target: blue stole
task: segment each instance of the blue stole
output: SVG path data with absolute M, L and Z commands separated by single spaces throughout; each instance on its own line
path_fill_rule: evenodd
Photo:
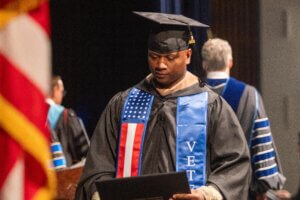
M 176 149 L 176 171 L 186 171 L 191 189 L 195 189 L 206 184 L 206 137 L 207 115 L 207 109 L 208 93 L 204 92 L 199 94 L 189 96 L 179 97 L 178 100 L 177 109 L 176 128 L 177 132 Z
M 56 104 L 52 104 L 49 109 L 47 117 L 48 119 L 48 121 L 52 130 L 54 130 L 56 127 L 58 120 L 61 115 L 62 111 L 63 113 L 64 108 L 63 106 Z
M 207 107 L 208 95 L 207 91 L 202 93 L 188 96 L 179 97 L 177 101 L 176 126 L 176 171 L 186 171 L 187 173 L 189 184 L 192 189 L 205 185 L 206 181 L 206 137 L 207 115 Z M 122 177 L 140 175 L 142 152 L 145 132 L 147 123 L 151 109 L 153 99 L 153 95 L 147 93 L 135 88 L 133 88 L 128 95 L 123 108 L 121 120 L 121 129 L 119 135 L 119 145 L 118 156 L 117 173 L 116 177 Z M 126 129 L 128 123 L 141 123 L 145 125 L 142 131 L 142 137 L 137 141 L 141 141 L 140 145 L 132 151 L 132 158 L 138 157 L 138 172 L 136 174 L 136 166 L 137 164 L 131 163 L 131 169 L 127 169 L 124 158 L 126 154 L 125 152 L 129 151 L 131 147 L 126 147 L 122 143 L 126 144 L 129 142 L 124 142 L 128 136 L 124 136 L 129 133 Z M 137 111 L 144 110 L 142 119 L 132 119 L 132 112 L 129 110 L 131 107 Z M 148 104 L 146 106 L 139 104 L 132 105 L 131 102 L 138 102 L 138 99 L 142 96 L 146 96 Z M 128 171 L 129 175 L 122 175 L 124 171 Z M 131 117 L 127 116 L 130 111 Z M 138 154 L 141 156 L 136 156 Z

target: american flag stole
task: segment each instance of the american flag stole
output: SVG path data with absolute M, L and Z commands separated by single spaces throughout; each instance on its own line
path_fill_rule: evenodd
M 133 88 L 129 93 L 123 107 L 121 121 L 121 126 L 119 138 L 119 146 L 118 155 L 117 170 L 116 177 L 118 178 L 134 176 L 138 176 L 140 173 L 140 169 L 142 157 L 142 151 L 143 145 L 144 135 L 149 117 L 154 96 L 150 94 L 136 88 Z

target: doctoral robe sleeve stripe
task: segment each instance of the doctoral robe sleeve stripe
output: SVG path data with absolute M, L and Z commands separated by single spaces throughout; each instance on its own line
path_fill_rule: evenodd
M 255 130 L 266 128 L 270 126 L 270 124 L 268 118 L 265 118 L 261 119 L 255 120 L 254 125 L 254 130 L 257 131 Z
M 271 165 L 275 163 L 275 157 L 272 157 L 270 158 L 256 162 L 256 163 L 254 164 L 258 166 L 255 168 L 259 169 L 258 168 L 263 166 L 264 165 L 269 166 L 267 165 Z
M 257 179 L 262 179 L 267 178 L 271 176 L 276 175 L 278 173 L 278 169 L 276 164 L 274 164 L 274 165 L 269 168 L 268 168 L 264 170 L 260 170 L 255 172 L 255 175 L 259 178 Z
M 53 161 L 53 165 L 55 169 L 61 169 L 66 167 L 66 162 L 65 157 L 61 156 L 61 157 L 54 158 Z
M 62 148 L 60 143 L 56 142 L 54 143 L 52 143 L 51 146 L 51 152 L 55 153 L 56 152 L 62 153 L 60 152 L 62 152 Z
M 256 163 L 256 162 L 272 158 L 273 156 L 274 158 L 276 154 L 275 153 L 273 149 L 270 151 L 265 152 L 267 153 L 258 154 L 253 156 L 253 162 Z
M 264 143 L 261 144 L 253 145 L 252 146 L 251 148 L 254 149 L 259 149 L 255 151 L 258 151 L 256 152 L 260 151 L 259 148 L 262 147 L 268 146 L 272 146 L 272 141 Z
M 251 151 L 252 155 L 256 155 L 261 152 L 264 152 L 268 150 L 273 149 L 273 147 L 272 142 L 268 142 L 270 143 L 265 143 L 261 145 L 257 145 L 251 149 Z
M 272 142 L 272 138 L 269 134 L 269 136 L 262 137 L 254 139 L 252 142 L 251 146 L 253 147 L 259 144 L 265 144 L 271 142 Z
M 253 136 L 253 140 L 260 138 L 269 137 L 271 137 L 271 132 L 267 132 L 269 133 L 263 133 L 259 135 L 255 135 Z

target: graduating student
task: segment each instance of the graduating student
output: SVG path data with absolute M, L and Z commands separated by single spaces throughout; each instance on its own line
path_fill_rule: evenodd
M 187 71 L 187 66 L 190 62 L 192 51 L 191 47 L 195 42 L 190 27 L 205 27 L 205 25 L 181 15 L 135 12 L 136 14 L 153 21 L 148 43 L 148 63 L 151 74 L 146 77 L 139 83 L 130 88 L 115 95 L 104 110 L 92 137 L 91 148 L 88 154 L 85 168 L 76 192 L 76 199 L 99 199 L 94 182 L 99 180 L 178 171 L 186 171 L 191 189 L 191 194 L 174 194 L 171 199 L 218 200 L 224 199 L 233 200 L 247 199 L 251 173 L 248 147 L 240 125 L 234 113 L 228 104 L 220 97 L 209 89 L 194 75 Z
M 271 132 L 269 120 L 265 111 L 263 101 L 260 95 L 254 87 L 230 77 L 230 71 L 233 65 L 232 52 L 231 48 L 228 42 L 218 38 L 207 40 L 202 49 L 203 68 L 207 73 L 207 77 L 206 82 L 211 89 L 221 95 L 231 106 L 238 118 L 245 134 L 249 147 L 251 153 L 252 161 L 253 179 L 250 190 L 250 199 L 254 199 L 259 198 L 264 199 L 267 194 L 266 193 L 268 189 L 278 190 L 282 189 L 285 179 L 281 172 L 280 163 Z

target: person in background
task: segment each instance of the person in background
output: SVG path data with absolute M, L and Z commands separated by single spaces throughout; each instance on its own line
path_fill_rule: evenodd
M 249 199 L 267 199 L 269 189 L 270 190 L 280 190 L 284 186 L 285 178 L 282 174 L 281 166 L 278 154 L 274 143 L 274 139 L 271 132 L 270 123 L 265 110 L 262 98 L 255 88 L 245 83 L 230 77 L 230 71 L 233 66 L 232 50 L 230 45 L 227 41 L 217 38 L 214 39 L 210 39 L 202 46 L 202 57 L 203 61 L 202 66 L 207 75 L 206 82 L 208 87 L 223 97 L 230 105 L 234 111 L 242 127 L 246 137 L 251 155 L 253 175 L 249 195 Z
M 187 71 L 187 66 L 190 62 L 192 51 L 191 47 L 195 42 L 189 26 L 203 27 L 207 26 L 184 16 L 159 13 L 136 12 L 134 13 L 151 21 L 156 21 L 151 24 L 152 28 L 148 40 L 148 64 L 151 74 L 144 78 L 141 82 L 130 88 L 115 95 L 110 101 L 102 114 L 92 137 L 91 149 L 88 154 L 85 167 L 76 194 L 76 199 L 81 200 L 100 199 L 99 194 L 96 189 L 95 181 L 100 181 L 112 178 L 119 178 L 150 174 L 165 173 L 177 171 L 186 171 L 192 194 L 175 194 L 169 198 L 176 200 L 182 199 L 199 200 L 238 200 L 247 198 L 251 174 L 248 148 L 240 125 L 230 106 L 221 98 L 209 89 L 194 75 Z
M 71 166 L 85 158 L 89 148 L 89 139 L 84 126 L 81 120 L 72 109 L 68 109 L 61 105 L 63 98 L 65 94 L 64 85 L 62 80 L 60 76 L 53 76 L 51 83 L 51 90 L 49 95 L 46 101 L 49 105 L 48 118 L 48 125 L 51 131 L 52 139 L 52 144 L 51 148 L 54 155 L 54 167 L 57 169 Z M 60 157 L 56 157 L 57 153 L 59 153 Z

